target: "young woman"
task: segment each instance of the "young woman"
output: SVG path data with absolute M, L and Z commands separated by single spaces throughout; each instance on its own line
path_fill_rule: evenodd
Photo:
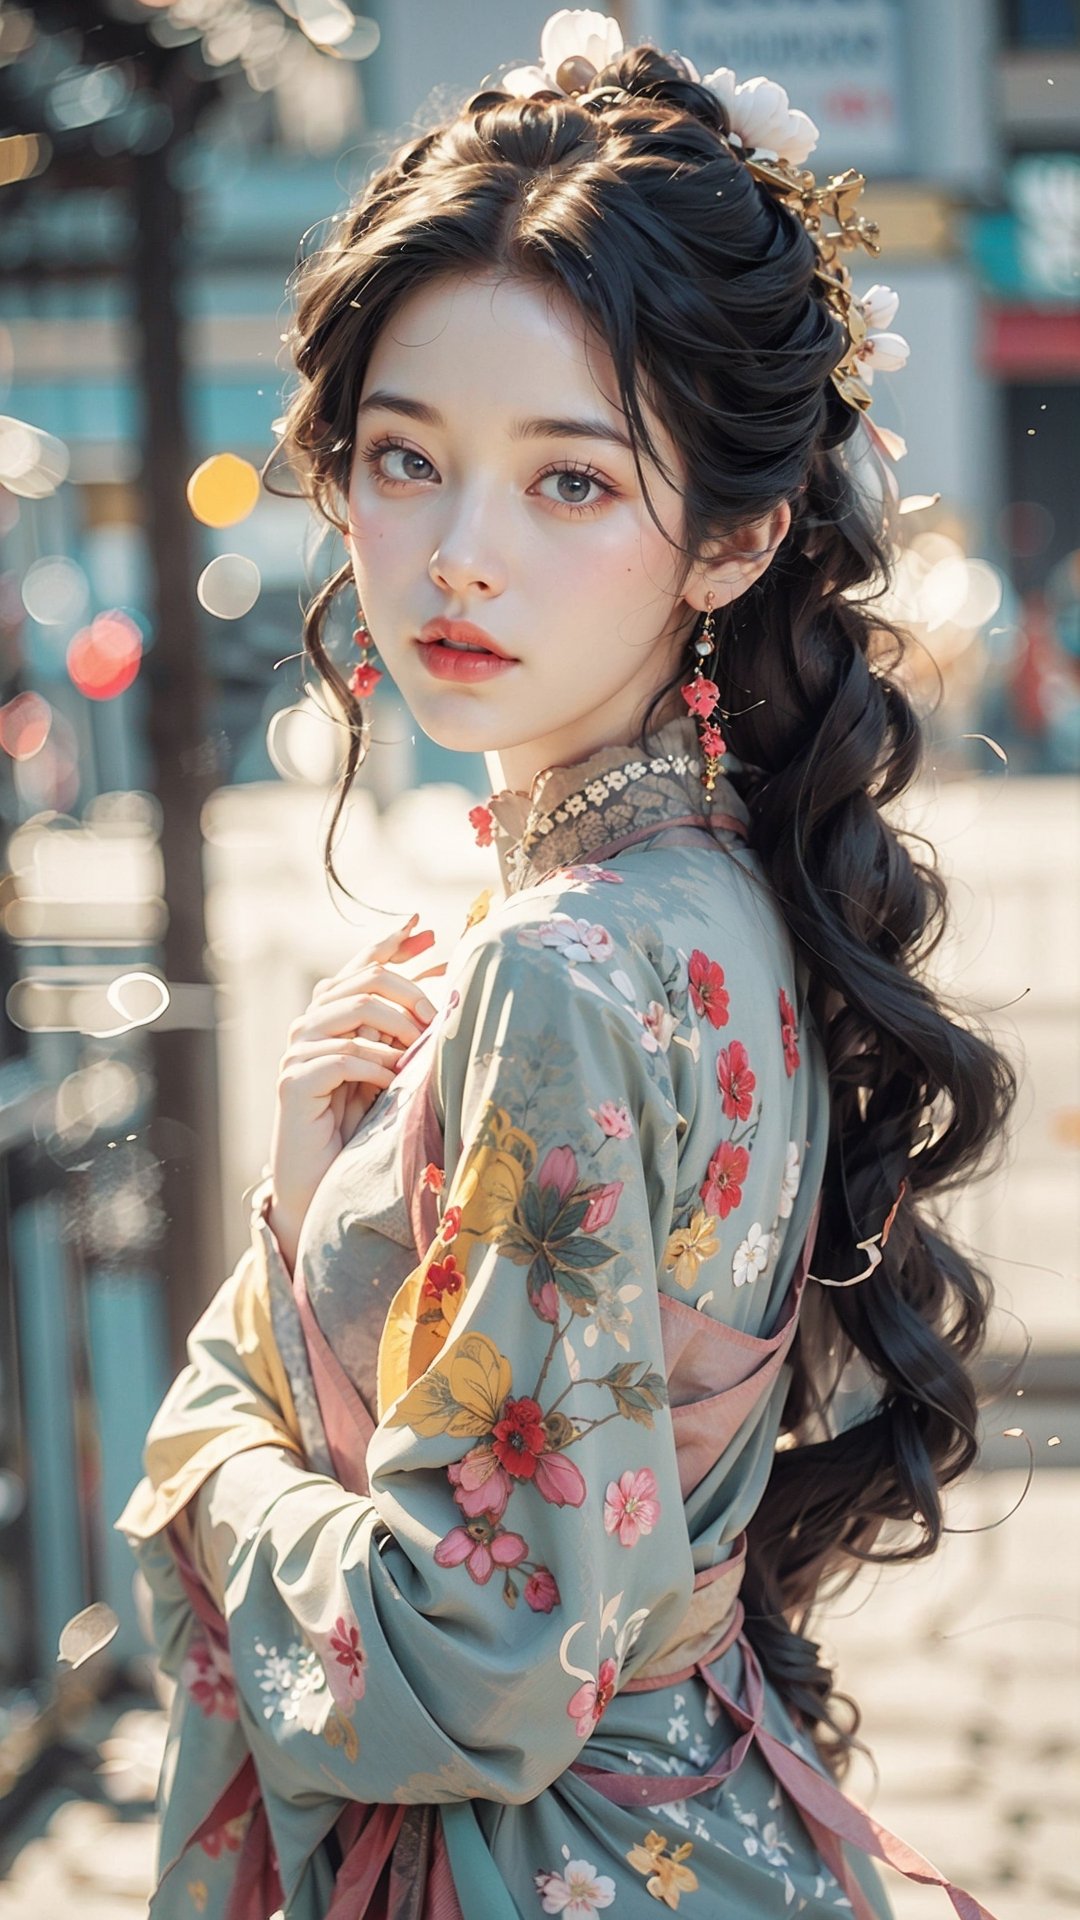
M 253 1202 L 251 1245 L 201 1321 L 148 1439 L 145 1476 L 120 1521 L 153 1590 L 160 1663 L 175 1679 L 155 1916 L 509 1920 L 543 1913 L 639 1920 L 663 1907 L 714 1920 L 891 1913 L 877 1860 L 938 1886 L 968 1920 L 988 1911 L 840 1791 L 859 1716 L 842 1717 L 807 1627 L 825 1578 L 854 1571 L 888 1522 L 920 1530 L 895 1560 L 933 1552 L 942 1534 L 941 1490 L 975 1460 L 977 1403 L 970 1366 L 984 1333 L 990 1286 L 945 1235 L 934 1205 L 1001 1137 L 1014 1087 L 1005 1059 L 944 1009 L 916 970 L 943 923 L 943 889 L 881 815 L 918 766 L 920 729 L 885 655 L 900 639 L 867 602 L 889 567 L 895 445 L 868 418 L 873 371 L 904 359 L 887 288 L 855 299 L 838 252 L 870 233 L 853 212 L 857 175 L 819 189 L 802 166 L 817 131 L 769 81 L 707 75 L 648 45 L 624 50 L 613 20 L 563 13 L 544 29 L 541 68 L 516 72 L 395 153 L 301 273 L 284 453 L 349 554 L 307 613 L 305 645 L 351 728 L 344 794 L 368 742 L 373 643 L 422 730 L 446 747 L 485 754 L 493 793 L 470 817 L 498 860 L 502 897 L 472 910 L 434 1007 L 413 964 L 433 935 L 398 927 L 317 988 L 282 1060 L 269 1165 Z M 334 660 L 326 616 L 355 591 L 363 657 L 352 673 Z

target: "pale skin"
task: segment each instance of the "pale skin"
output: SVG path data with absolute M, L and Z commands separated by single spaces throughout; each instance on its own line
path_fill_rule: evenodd
M 688 659 L 686 643 L 700 613 L 738 598 L 769 565 L 791 522 L 787 502 L 730 537 L 723 557 L 682 570 L 680 494 L 652 464 L 644 467 L 661 533 L 648 511 L 629 448 L 599 437 L 514 435 L 519 420 L 591 420 L 626 434 L 610 357 L 560 292 L 486 274 L 455 274 L 427 284 L 399 308 L 379 337 L 364 373 L 354 440 L 345 535 L 360 604 L 381 661 L 421 730 L 445 748 L 484 755 L 491 790 L 529 790 L 538 772 L 633 738 L 656 690 Z M 271 1220 L 291 1264 L 306 1208 L 322 1175 L 433 1010 L 415 981 L 389 963 L 410 960 L 435 938 L 431 930 L 396 931 L 365 949 L 317 990 L 292 1030 L 280 1072 L 271 1159 L 275 1190 Z M 438 616 L 470 621 L 487 631 L 516 664 L 494 679 L 467 684 L 434 679 L 415 641 L 421 627 Z M 367 401 L 378 392 L 402 396 L 439 414 L 440 423 Z M 646 418 L 670 472 L 679 472 L 674 445 L 642 395 Z M 687 710 L 677 690 L 657 715 L 659 724 Z

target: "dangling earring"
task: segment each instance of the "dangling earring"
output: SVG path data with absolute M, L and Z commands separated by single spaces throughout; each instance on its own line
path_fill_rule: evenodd
M 353 640 L 361 650 L 361 660 L 354 668 L 348 683 L 349 689 L 357 699 L 362 700 L 370 696 L 382 676 L 382 671 L 372 664 L 368 658 L 371 645 L 370 633 L 362 609 L 358 608 L 358 623 L 353 633 Z
M 699 656 L 694 677 L 681 691 L 690 711 L 700 719 L 699 736 L 705 761 L 702 783 L 706 794 L 712 794 L 718 773 L 721 757 L 726 751 L 726 744 L 718 727 L 710 720 L 719 703 L 719 689 L 715 682 L 703 676 L 701 662 L 712 654 L 716 643 L 712 628 L 713 617 L 712 592 L 707 595 L 706 618 L 702 633 L 694 643 L 694 651 Z

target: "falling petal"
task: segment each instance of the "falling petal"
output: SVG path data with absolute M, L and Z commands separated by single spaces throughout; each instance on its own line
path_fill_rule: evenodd
M 981 740 L 991 748 L 1004 764 L 1008 765 L 1008 756 L 1006 752 L 998 743 L 988 736 L 980 733 L 967 733 L 961 735 L 960 738 Z
M 118 1631 L 119 1620 L 113 1609 L 103 1602 L 95 1602 L 68 1621 L 60 1633 L 58 1659 L 76 1668 L 109 1643 Z

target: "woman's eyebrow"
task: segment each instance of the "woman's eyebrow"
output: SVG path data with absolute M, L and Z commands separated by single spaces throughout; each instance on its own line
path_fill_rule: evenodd
M 570 438 L 605 440 L 632 451 L 632 442 L 621 430 L 601 418 L 574 419 L 557 417 L 539 417 L 514 421 L 511 430 L 511 439 Z M 445 423 L 441 414 L 427 403 L 385 390 L 375 390 L 360 403 L 357 416 L 377 408 L 382 408 L 434 427 L 442 427 Z

